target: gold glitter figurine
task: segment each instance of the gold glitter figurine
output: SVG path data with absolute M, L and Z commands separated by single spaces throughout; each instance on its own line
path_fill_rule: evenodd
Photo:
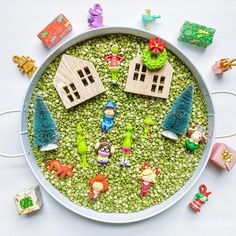
M 37 68 L 34 64 L 35 60 L 34 60 L 28 56 L 27 57 L 23 56 L 14 55 L 12 59 L 13 59 L 13 60 L 17 65 L 17 66 L 21 72 L 22 73 L 24 74 L 25 73 L 27 74 L 28 78 L 31 78 L 33 74 L 37 69 Z

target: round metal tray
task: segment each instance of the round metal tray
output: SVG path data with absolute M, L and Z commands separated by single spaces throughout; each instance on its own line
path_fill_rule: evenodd
M 140 221 L 158 214 L 172 206 L 186 194 L 197 180 L 206 166 L 208 158 L 211 148 L 214 135 L 214 111 L 212 102 L 209 91 L 208 91 L 204 82 L 201 76 L 194 66 L 182 52 L 166 41 L 166 47 L 182 60 L 191 71 L 196 78 L 206 103 L 208 112 L 208 140 L 204 150 L 204 152 L 198 166 L 191 177 L 181 189 L 161 204 L 153 206 L 141 211 L 133 213 L 103 213 L 77 205 L 72 202 L 57 190 L 50 182 L 46 180 L 37 163 L 28 137 L 28 109 L 31 99 L 32 94 L 37 82 L 48 65 L 50 63 L 59 55 L 71 46 L 78 43 L 91 38 L 104 35 L 120 33 L 133 35 L 148 39 L 149 39 L 155 35 L 141 30 L 131 28 L 119 27 L 105 27 L 103 28 L 97 29 L 78 35 L 64 43 L 53 51 L 39 68 L 35 74 L 28 88 L 21 111 L 20 131 L 21 141 L 28 164 L 41 185 L 52 197 L 64 206 L 74 212 L 82 216 L 98 221 L 110 223 L 127 223 Z

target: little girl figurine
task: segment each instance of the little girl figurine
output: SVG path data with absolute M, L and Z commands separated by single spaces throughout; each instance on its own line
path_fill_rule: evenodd
M 114 103 L 110 101 L 108 101 L 105 105 L 103 109 L 103 112 L 104 116 L 101 124 L 102 134 L 104 137 L 106 134 L 113 125 L 114 125 L 114 121 L 113 120 L 115 116 L 117 113 L 117 111 L 115 103 Z
M 111 49 L 111 52 L 113 52 L 104 58 L 109 64 L 109 69 L 112 77 L 112 81 L 115 82 L 116 82 L 118 72 L 120 68 L 120 63 L 125 59 L 119 55 L 118 54 L 118 47 L 117 45 L 113 45 Z
M 113 146 L 110 143 L 106 142 L 98 142 L 95 146 L 96 152 L 98 156 L 97 157 L 97 161 L 100 166 L 104 166 L 107 165 L 109 158 L 111 157 L 115 150 Z
M 141 180 L 141 193 L 140 191 L 141 196 L 147 196 L 148 194 L 148 192 L 153 183 L 157 182 L 156 181 L 156 178 L 159 173 L 160 173 L 159 168 L 158 166 L 155 167 L 155 171 L 153 171 L 149 166 L 148 168 L 148 163 L 149 162 L 145 161 L 142 167 Z
M 108 188 L 108 183 L 104 175 L 100 174 L 97 174 L 95 177 L 90 179 L 89 182 L 90 189 L 90 193 L 89 195 L 91 200 L 96 201 L 99 196 L 100 196 L 101 192 L 103 192 L 107 190 Z

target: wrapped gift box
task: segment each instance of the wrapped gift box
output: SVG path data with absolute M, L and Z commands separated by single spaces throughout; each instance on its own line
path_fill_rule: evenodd
M 224 63 L 230 63 L 230 59 L 228 58 L 224 58 L 226 59 L 222 59 L 220 60 L 215 62 L 215 63 L 212 67 L 212 69 L 215 75 L 223 73 L 224 71 L 228 71 L 229 70 L 233 68 L 230 66 L 226 66 L 228 67 L 222 68 L 221 64 L 223 60 Z
M 231 170 L 236 162 L 236 151 L 231 148 L 223 143 L 215 143 L 212 150 L 210 157 L 210 161 L 214 164 L 221 168 L 221 169 L 225 169 L 229 171 Z
M 215 29 L 201 25 L 194 23 L 188 22 L 190 21 L 185 21 L 181 29 L 181 33 L 178 39 L 178 40 L 193 44 L 205 48 L 211 44 L 213 40 L 214 32 L 215 34 Z
M 43 202 L 39 186 L 34 186 L 34 187 L 27 189 L 25 189 L 21 191 L 14 195 L 14 199 L 17 210 L 17 211 L 19 215 L 26 214 L 39 210 L 43 204 Z
M 57 44 L 60 40 L 72 30 L 72 26 L 71 24 L 63 14 L 60 14 L 37 35 L 42 41 L 46 47 L 51 48 Z

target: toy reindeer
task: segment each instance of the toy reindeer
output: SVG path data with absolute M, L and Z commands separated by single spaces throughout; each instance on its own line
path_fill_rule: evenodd
M 153 184 L 154 183 L 156 182 L 156 178 L 160 171 L 158 166 L 156 166 L 154 171 L 153 172 L 152 168 L 148 167 L 149 163 L 146 161 L 141 168 L 142 168 L 142 172 L 140 178 L 141 176 L 141 193 L 140 191 L 141 196 L 147 196 L 150 188 Z
M 196 212 L 200 212 L 201 207 L 207 200 L 208 202 L 208 197 L 211 193 L 212 192 L 208 192 L 208 190 L 206 186 L 207 185 L 202 184 L 201 186 L 200 184 L 199 191 L 196 195 L 196 197 L 195 201 L 189 204 L 189 207 Z
M 193 151 L 199 149 L 200 145 L 198 144 L 203 143 L 204 143 L 208 140 L 207 139 L 205 135 L 205 131 L 206 132 L 205 128 L 204 128 L 199 125 L 198 125 L 193 129 L 188 129 L 187 132 L 187 136 L 190 138 L 185 141 L 186 148 L 191 151 Z
M 51 172 L 54 168 L 56 171 L 55 176 L 58 177 L 61 175 L 62 176 L 66 176 L 71 177 L 73 176 L 73 172 L 72 171 L 74 167 L 74 164 L 69 164 L 65 166 L 64 166 L 57 160 L 53 160 L 48 163 L 46 163 L 50 166 L 49 167 L 48 171 Z

